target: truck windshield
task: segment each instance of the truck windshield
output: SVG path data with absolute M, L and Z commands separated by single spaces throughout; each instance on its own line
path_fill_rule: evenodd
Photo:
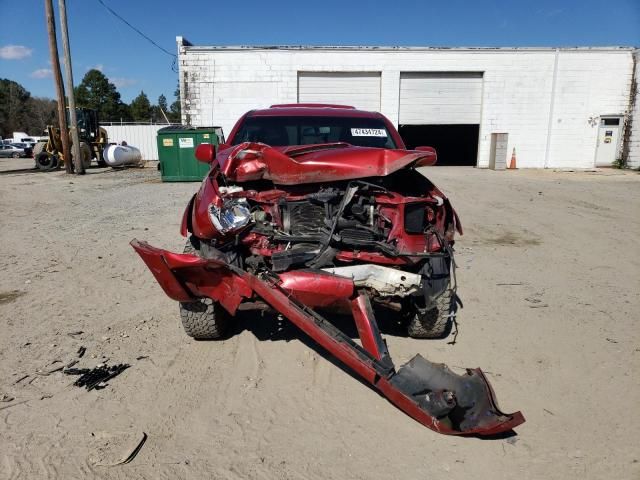
M 381 148 L 397 148 L 394 141 L 382 120 L 374 118 L 306 116 L 277 117 L 273 116 L 247 117 L 232 140 L 234 145 L 244 142 L 255 142 L 264 143 L 271 146 L 288 146 L 344 142 L 357 146 Z

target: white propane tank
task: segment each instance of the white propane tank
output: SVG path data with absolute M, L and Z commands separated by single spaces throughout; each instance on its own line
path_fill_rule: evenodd
M 103 154 L 105 162 L 111 167 L 140 166 L 142 163 L 142 156 L 140 150 L 133 146 L 115 145 L 110 145 L 105 148 Z

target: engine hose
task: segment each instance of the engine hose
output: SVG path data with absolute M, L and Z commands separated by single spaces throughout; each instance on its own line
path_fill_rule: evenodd
M 347 205 L 353 198 L 359 187 L 354 185 L 354 182 L 350 182 L 347 187 L 345 193 L 333 220 L 329 234 L 321 246 L 319 251 L 314 258 L 308 261 L 305 265 L 312 268 L 315 268 L 321 259 L 324 260 L 323 256 L 330 245 L 331 241 L 343 212 Z

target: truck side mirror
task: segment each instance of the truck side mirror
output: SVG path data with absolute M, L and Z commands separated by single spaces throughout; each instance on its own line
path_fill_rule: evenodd
M 215 158 L 216 154 L 216 150 L 214 145 L 209 143 L 202 143 L 197 146 L 195 152 L 195 156 L 198 161 L 205 163 L 211 163 Z

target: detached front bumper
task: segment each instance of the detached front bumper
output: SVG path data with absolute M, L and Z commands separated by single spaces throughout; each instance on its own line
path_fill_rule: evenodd
M 242 271 L 233 272 L 234 267 L 219 259 L 206 259 L 190 254 L 179 254 L 156 248 L 145 242 L 134 239 L 130 244 L 150 269 L 156 279 L 167 295 L 174 300 L 182 302 L 194 301 L 199 297 L 208 297 L 220 303 L 225 309 L 234 314 L 242 300 L 252 296 L 252 291 L 242 277 Z
M 277 275 L 272 272 L 265 272 L 258 276 L 242 270 L 219 259 L 205 259 L 191 254 L 176 254 L 150 246 L 145 242 L 134 240 L 130 243 L 147 265 L 167 295 L 177 301 L 188 302 L 200 297 L 212 298 L 233 314 L 244 299 L 257 297 L 280 313 L 359 376 L 377 389 L 395 405 L 416 420 L 431 429 L 443 434 L 488 436 L 511 430 L 526 421 L 520 412 L 505 415 L 498 407 L 492 387 L 480 369 L 467 369 L 464 375 L 455 374 L 442 364 L 435 364 L 418 355 L 396 370 L 376 322 L 368 295 L 357 286 L 354 279 L 319 271 L 294 271 Z M 344 304 L 351 310 L 361 342 L 360 346 L 310 307 Z

